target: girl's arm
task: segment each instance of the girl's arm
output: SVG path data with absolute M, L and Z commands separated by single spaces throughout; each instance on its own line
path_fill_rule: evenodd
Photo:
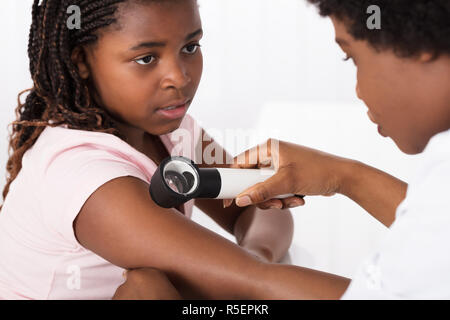
M 243 208 L 233 205 L 224 209 L 222 200 L 200 199 L 196 199 L 195 205 L 221 226 L 222 228 L 235 236 L 238 244 L 249 252 L 266 262 L 279 262 L 286 254 L 292 242 L 294 228 L 291 213 L 287 210 L 284 211 L 275 209 L 267 210 L 262 210 L 253 206 Z M 231 164 L 232 157 L 222 146 L 209 136 L 202 129 L 202 137 L 206 135 L 207 139 L 202 139 L 202 159 L 200 167 L 229 167 L 226 160 L 229 159 Z M 222 159 L 221 163 L 215 164 L 204 164 L 212 162 L 205 159 L 209 154 L 206 150 L 215 150 L 211 157 L 213 159 Z M 222 156 L 216 157 L 216 152 Z
M 81 245 L 114 264 L 127 269 L 150 267 L 164 271 L 185 298 L 216 299 L 319 299 L 323 298 L 334 299 L 341 297 L 349 284 L 349 280 L 333 275 L 293 266 L 262 263 L 235 244 L 191 221 L 174 209 L 162 209 L 151 200 L 148 190 L 149 185 L 140 179 L 132 177 L 121 177 L 108 182 L 94 192 L 86 202 L 74 222 L 75 235 Z
M 220 225 L 224 229 L 235 236 L 237 242 L 240 246 L 264 261 L 269 262 L 279 262 L 287 253 L 291 245 L 294 231 L 292 215 L 289 210 L 280 210 L 276 209 L 264 210 L 260 209 L 255 206 L 251 206 L 244 208 L 240 208 L 234 205 L 224 209 L 222 200 L 197 199 L 195 203 L 198 207 Z

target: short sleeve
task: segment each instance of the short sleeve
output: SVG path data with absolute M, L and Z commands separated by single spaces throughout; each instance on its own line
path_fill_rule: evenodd
M 44 170 L 41 183 L 40 202 L 43 220 L 48 228 L 55 232 L 72 247 L 76 248 L 80 246 L 75 236 L 73 228 L 73 222 L 86 201 L 99 187 L 116 178 L 127 176 L 134 176 L 148 183 L 146 176 L 135 164 L 116 153 L 103 149 L 98 149 L 89 145 L 81 145 L 60 152 L 49 161 Z

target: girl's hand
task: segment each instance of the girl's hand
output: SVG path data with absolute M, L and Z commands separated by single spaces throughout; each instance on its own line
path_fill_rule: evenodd
M 343 174 L 350 160 L 342 158 L 309 148 L 273 139 L 269 139 L 268 141 L 243 153 L 235 158 L 232 167 L 237 168 L 259 168 L 271 166 L 277 170 L 276 174 L 264 182 L 256 185 L 242 192 L 236 199 L 236 205 L 241 206 L 256 204 L 260 209 L 277 208 L 291 208 L 304 205 L 305 201 L 297 196 L 285 199 L 273 199 L 277 196 L 285 194 L 331 196 L 339 192 L 343 179 Z M 229 205 L 231 200 L 225 200 L 224 205 Z

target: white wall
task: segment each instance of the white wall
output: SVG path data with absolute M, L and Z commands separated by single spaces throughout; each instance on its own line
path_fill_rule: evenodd
M 402 155 L 390 141 L 377 136 L 375 127 L 366 119 L 364 104 L 356 100 L 354 91 L 356 70 L 352 63 L 341 62 L 344 55 L 334 42 L 334 32 L 330 21 L 319 17 L 313 7 L 306 5 L 304 0 L 200 0 L 205 36 L 202 43 L 205 59 L 205 71 L 198 95 L 190 112 L 210 131 L 241 128 L 253 128 L 262 132 L 261 139 L 266 135 L 270 135 L 342 155 L 362 160 L 407 179 L 414 170 L 417 160 Z M 290 260 L 295 264 L 312 267 L 350 277 L 360 260 L 374 248 L 387 230 L 350 200 L 338 196 L 334 198 L 307 198 L 308 206 L 293 210 L 296 227 L 294 244 L 290 252 Z M 5 168 L 7 157 L 7 135 L 6 127 L 15 117 L 14 112 L 18 92 L 31 86 L 26 52 L 32 0 L 3 0 L 0 5 L 0 35 L 3 44 L 0 53 L 0 106 L 0 167 Z M 231 239 L 232 237 L 219 229 L 209 218 L 196 210 L 194 220 Z
M 253 120 L 264 102 L 271 101 L 315 101 L 319 100 L 336 101 L 354 101 L 355 69 L 351 63 L 342 63 L 343 54 L 334 42 L 334 32 L 330 21 L 319 17 L 314 8 L 306 4 L 306 0 L 199 0 L 205 32 L 203 47 L 205 59 L 205 72 L 193 112 L 210 126 L 220 127 L 224 122 L 226 126 L 247 127 L 254 124 Z M 216 116 L 219 111 L 222 117 Z
M 17 96 L 19 92 L 32 86 L 31 78 L 29 74 L 27 49 L 28 43 L 28 34 L 31 21 L 31 5 L 33 1 L 29 0 L 3 0 L 0 4 L 0 37 L 2 45 L 0 52 L 0 157 L 0 172 L 1 192 L 6 181 L 5 175 L 7 170 L 5 168 L 7 160 L 8 136 L 7 125 L 16 119 L 14 111 L 17 105 Z

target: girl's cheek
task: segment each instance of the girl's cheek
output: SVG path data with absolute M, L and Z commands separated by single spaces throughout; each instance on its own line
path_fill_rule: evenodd
M 203 57 L 201 52 L 200 51 L 196 60 L 195 58 L 195 62 L 191 71 L 197 83 L 199 81 L 202 75 L 203 69 Z

